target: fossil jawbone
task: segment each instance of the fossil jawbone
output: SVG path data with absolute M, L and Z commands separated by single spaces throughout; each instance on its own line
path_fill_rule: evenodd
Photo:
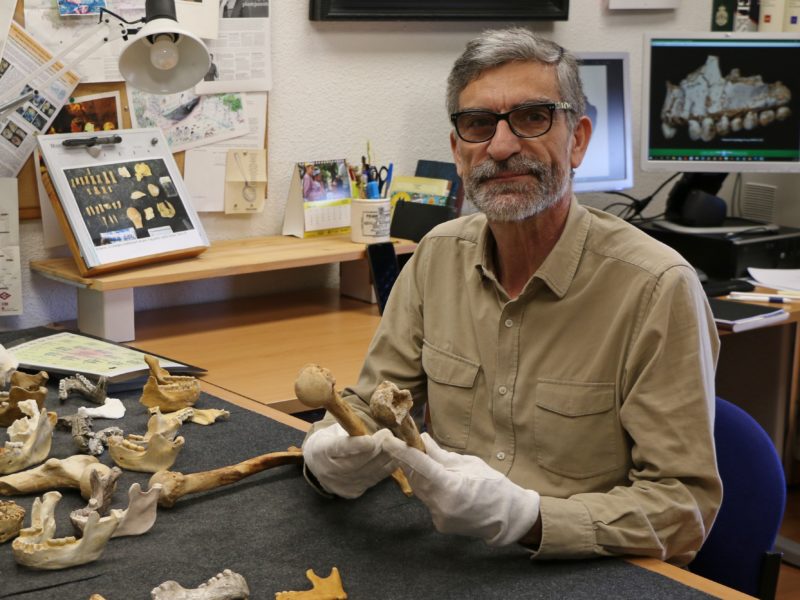
M 87 563 L 98 559 L 118 525 L 121 511 L 113 511 L 109 516 L 101 518 L 97 512 L 90 513 L 80 540 L 74 537 L 54 538 L 55 528 L 54 510 L 62 495 L 58 492 L 52 491 L 44 494 L 44 500 L 35 499 L 32 510 L 31 526 L 20 531 L 19 536 L 12 542 L 12 553 L 17 563 L 30 568 L 48 570 L 62 569 Z
M 248 586 L 243 576 L 228 569 L 211 578 L 205 583 L 194 589 L 183 588 L 180 584 L 172 580 L 164 582 L 151 591 L 151 600 L 248 600 L 250 592 Z
M 19 403 L 19 407 L 25 417 L 15 420 L 7 431 L 10 440 L 5 444 L 4 448 L 0 448 L 0 474 L 4 475 L 19 472 L 46 459 L 50 451 L 52 440 L 52 434 L 56 421 L 56 413 L 48 413 L 43 407 L 40 412 L 36 400 L 29 399 Z
M 140 535 L 148 532 L 155 522 L 157 513 L 157 502 L 162 486 L 157 484 L 150 487 L 147 492 L 143 492 L 138 482 L 132 484 L 128 491 L 129 503 L 126 509 L 118 511 L 120 518 L 118 526 L 110 537 L 118 537 Z M 86 508 L 73 511 L 70 515 L 71 522 L 77 530 L 84 531 L 88 520 L 92 512 L 104 513 L 106 510 L 99 510 L 99 506 L 95 509 L 98 502 L 93 497 Z
M 43 408 L 47 392 L 47 388 L 42 386 L 29 388 L 17 386 L 13 386 L 6 392 L 0 390 L 0 426 L 5 427 L 9 426 L 18 419 L 24 417 L 19 405 L 26 400 L 35 400 L 39 409 Z
M 150 408 L 159 407 L 162 412 L 168 413 L 192 406 L 197 402 L 201 391 L 199 382 L 196 378 L 189 376 L 174 376 L 160 366 L 157 358 L 146 354 L 144 359 L 150 370 L 150 375 L 143 389 L 140 403 Z
M 0 544 L 1 544 L 16 536 L 19 532 L 25 515 L 25 509 L 12 501 L 0 501 Z
M 172 466 L 184 444 L 185 439 L 181 436 L 171 441 L 166 439 L 160 434 L 154 434 L 147 443 L 142 445 L 118 436 L 109 437 L 109 453 L 116 464 L 125 469 L 141 472 L 155 473 L 160 470 L 165 470 Z

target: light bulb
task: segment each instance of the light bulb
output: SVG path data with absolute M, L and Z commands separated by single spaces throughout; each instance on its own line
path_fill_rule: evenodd
M 172 69 L 177 65 L 179 58 L 179 53 L 177 48 L 170 35 L 166 34 L 161 34 L 156 37 L 150 50 L 150 59 L 153 66 L 160 70 L 168 70 Z

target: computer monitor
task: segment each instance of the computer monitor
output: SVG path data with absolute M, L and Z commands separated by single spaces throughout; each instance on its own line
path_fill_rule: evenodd
M 633 186 L 630 89 L 628 53 L 576 53 L 580 61 L 580 74 L 586 98 L 586 111 L 593 124 L 592 138 L 583 161 L 576 170 L 573 182 L 573 192 L 603 192 L 627 189 Z
M 659 170 L 718 173 L 771 171 L 776 172 L 800 172 L 800 68 L 800 39 L 796 34 L 721 32 L 722 33 L 646 34 L 644 52 L 641 168 L 645 171 Z

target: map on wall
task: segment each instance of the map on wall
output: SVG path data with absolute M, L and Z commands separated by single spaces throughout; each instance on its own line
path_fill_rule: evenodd
M 146 93 L 128 86 L 128 95 L 133 127 L 138 128 L 158 127 L 163 131 L 172 152 L 176 152 L 244 135 L 249 131 L 242 95 L 238 93 L 231 93 L 208 95 L 197 95 L 190 91 L 164 95 Z

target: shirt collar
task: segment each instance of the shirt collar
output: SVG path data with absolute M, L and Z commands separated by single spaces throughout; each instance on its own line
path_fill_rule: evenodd
M 576 273 L 583 252 L 591 221 L 591 213 L 579 203 L 573 194 L 564 231 L 547 258 L 534 275 L 545 284 L 560 298 L 566 294 Z M 478 251 L 475 266 L 485 276 L 496 281 L 492 256 L 494 241 L 488 223 L 485 219 L 478 237 Z

